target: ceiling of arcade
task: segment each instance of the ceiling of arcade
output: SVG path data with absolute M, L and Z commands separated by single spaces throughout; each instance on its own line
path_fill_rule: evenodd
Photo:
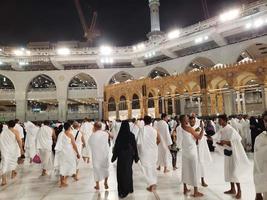
M 139 98 L 142 97 L 143 86 L 146 85 L 146 90 L 147 96 L 150 92 L 154 96 L 168 96 L 180 94 L 180 95 L 187 94 L 200 94 L 199 76 L 205 74 L 206 76 L 207 88 L 209 92 L 215 92 L 218 90 L 223 90 L 231 88 L 236 90 L 240 90 L 245 87 L 250 86 L 254 83 L 254 85 L 263 85 L 267 86 L 267 59 L 258 59 L 260 60 L 246 62 L 233 65 L 226 65 L 216 68 L 205 68 L 201 70 L 163 77 L 155 79 L 147 78 L 113 85 L 109 85 L 105 87 L 105 94 L 107 101 L 111 96 L 114 97 L 115 101 L 119 103 L 119 99 L 123 94 L 127 100 L 132 100 L 133 94 L 137 94 Z

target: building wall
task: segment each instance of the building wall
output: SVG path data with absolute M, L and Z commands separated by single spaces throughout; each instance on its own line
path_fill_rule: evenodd
M 92 94 L 92 98 L 97 98 L 100 100 L 100 104 L 102 105 L 104 93 L 104 86 L 108 84 L 110 79 L 117 73 L 123 71 L 130 74 L 134 79 L 138 79 L 141 77 L 147 77 L 154 68 L 160 67 L 167 71 L 170 74 L 177 73 L 181 73 L 185 71 L 187 67 L 195 58 L 202 57 L 210 59 L 215 64 L 219 63 L 226 64 L 236 63 L 239 56 L 245 49 L 254 44 L 259 43 L 263 43 L 267 41 L 267 36 L 263 36 L 254 39 L 230 45 L 225 46 L 207 51 L 183 57 L 178 58 L 164 62 L 141 68 L 117 69 L 99 69 L 77 70 L 66 70 L 44 71 L 6 71 L 0 70 L 0 74 L 5 76 L 11 80 L 15 87 L 15 91 L 14 98 L 16 102 L 16 116 L 22 120 L 25 120 L 26 116 L 25 115 L 26 108 L 27 90 L 28 86 L 32 79 L 39 75 L 44 74 L 52 78 L 56 85 L 56 94 L 55 98 L 59 104 L 59 120 L 65 120 L 67 117 L 67 113 L 68 85 L 73 77 L 81 73 L 85 73 L 93 77 L 97 84 L 97 94 Z M 100 117 L 102 116 L 102 106 L 99 107 Z M 0 94 L 0 99 L 8 97 L 3 94 Z

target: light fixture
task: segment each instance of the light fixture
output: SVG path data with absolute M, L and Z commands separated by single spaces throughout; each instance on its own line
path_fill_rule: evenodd
M 151 58 L 155 56 L 156 54 L 156 52 L 154 51 L 150 52 L 149 52 L 144 55 L 145 58 Z
M 170 39 L 170 40 L 178 38 L 180 36 L 180 32 L 177 28 L 176 30 L 170 31 L 168 34 L 168 39 Z
M 134 52 L 135 51 L 139 51 L 145 49 L 145 44 L 144 43 L 140 43 L 138 44 L 134 46 L 133 47 Z
M 19 64 L 20 66 L 24 66 L 30 64 L 26 61 L 20 61 Z
M 113 51 L 112 47 L 108 46 L 101 46 L 100 49 L 100 54 L 105 55 L 111 55 Z
M 106 57 L 108 58 L 103 58 L 99 61 L 103 64 L 113 64 L 114 63 L 114 59 L 112 58 L 110 58 Z
M 0 60 L 0 65 L 1 65 L 5 64 L 1 61 Z
M 259 28 L 263 26 L 264 25 L 264 21 L 260 18 L 258 19 L 254 22 L 254 26 L 255 28 Z
M 230 10 L 220 15 L 220 17 L 219 17 L 221 22 L 225 22 L 233 20 L 239 17 L 240 15 L 240 10 L 238 9 L 234 9 Z
M 14 54 L 17 56 L 22 56 L 23 55 L 23 51 L 19 49 L 17 49 L 13 51 L 13 55 Z
M 58 55 L 63 56 L 71 55 L 70 54 L 70 49 L 65 47 L 61 47 L 63 48 L 58 48 L 56 51 Z
M 199 37 L 195 39 L 195 43 L 198 44 L 208 40 L 210 38 L 207 36 L 203 36 Z
M 251 29 L 252 27 L 252 22 L 251 24 L 250 22 L 246 24 L 245 27 L 247 29 Z

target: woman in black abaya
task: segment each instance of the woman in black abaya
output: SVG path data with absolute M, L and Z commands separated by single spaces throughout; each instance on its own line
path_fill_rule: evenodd
M 132 168 L 133 160 L 137 163 L 139 159 L 137 149 L 137 147 L 134 134 L 130 132 L 130 129 L 128 121 L 123 121 L 121 125 L 120 131 L 119 131 L 113 151 L 112 162 L 114 162 L 117 158 L 117 173 L 118 193 L 120 198 L 122 198 L 126 197 L 129 193 L 133 193 L 133 189 Z

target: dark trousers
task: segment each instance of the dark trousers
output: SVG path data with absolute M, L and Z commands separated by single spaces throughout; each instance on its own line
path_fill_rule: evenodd
M 176 167 L 177 157 L 177 151 L 175 151 L 171 150 L 170 153 L 171 151 L 172 159 L 172 165 L 174 169 Z

